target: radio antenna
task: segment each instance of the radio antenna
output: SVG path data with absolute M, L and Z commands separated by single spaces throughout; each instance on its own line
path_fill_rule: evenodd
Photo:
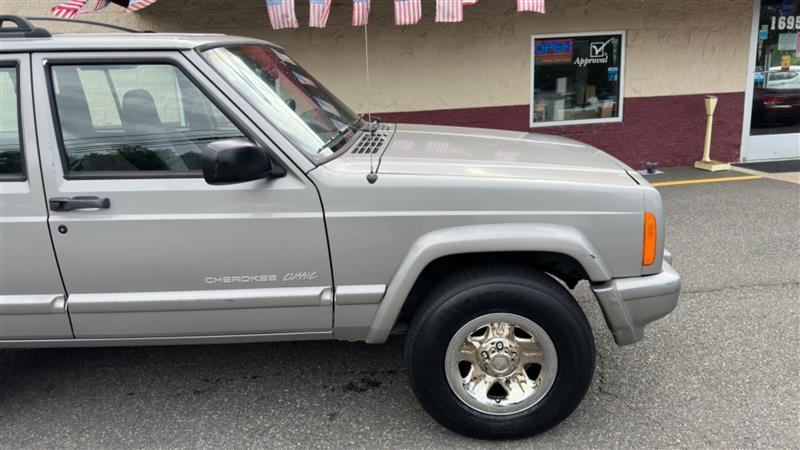
M 370 136 L 374 136 L 375 131 L 373 125 L 371 113 L 372 109 L 371 98 L 371 85 L 370 81 L 369 58 L 368 35 L 368 26 L 365 22 L 364 29 L 365 55 L 366 87 L 367 101 L 367 107 L 368 125 L 370 132 Z M 377 173 L 375 173 L 373 162 L 373 149 L 368 149 L 370 156 L 370 170 L 367 176 L 367 180 L 370 184 L 374 184 L 378 178 Z
M 368 34 L 368 24 L 365 22 L 364 29 L 365 55 L 366 86 L 367 102 L 367 113 L 370 130 L 371 134 L 375 133 L 372 126 L 372 118 L 371 113 L 372 109 L 371 98 L 371 82 L 370 78 L 369 57 Z

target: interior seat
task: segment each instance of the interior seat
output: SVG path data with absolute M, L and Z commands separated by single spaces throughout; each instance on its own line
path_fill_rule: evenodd
M 134 89 L 125 93 L 122 100 L 122 107 L 121 122 L 126 135 L 126 140 L 131 147 L 138 148 L 137 150 L 129 150 L 131 158 L 135 157 L 137 161 L 130 161 L 141 170 L 175 170 L 184 171 L 189 169 L 179 156 L 171 137 L 171 129 L 161 122 L 154 99 L 150 93 L 143 89 Z M 141 152 L 149 150 L 149 154 Z
M 94 127 L 89 108 L 82 89 L 66 89 L 62 81 L 60 93 L 56 95 L 56 104 L 58 110 L 63 142 L 70 166 L 69 170 L 82 172 L 86 171 L 137 170 L 134 166 L 117 152 L 112 150 L 109 142 L 104 142 L 103 135 L 99 134 Z

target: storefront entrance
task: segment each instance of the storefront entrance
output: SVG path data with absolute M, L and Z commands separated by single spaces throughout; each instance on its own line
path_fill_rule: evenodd
M 742 159 L 746 161 L 767 159 L 800 158 L 800 55 L 797 50 L 800 45 L 800 0 L 754 0 L 754 16 L 750 48 L 748 90 L 746 96 L 745 115 L 742 144 Z

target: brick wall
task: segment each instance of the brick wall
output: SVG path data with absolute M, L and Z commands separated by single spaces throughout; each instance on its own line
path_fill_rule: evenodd
M 642 97 L 627 99 L 625 103 L 625 120 L 620 123 L 539 128 L 530 131 L 569 137 L 592 145 L 606 151 L 635 168 L 644 168 L 646 161 L 655 161 L 662 167 L 688 165 L 701 158 L 705 133 L 706 117 L 703 95 L 680 95 L 676 96 Z M 512 106 L 389 113 L 378 113 L 380 119 L 391 122 L 446 125 L 528 131 L 529 105 Z M 738 161 L 743 115 L 744 93 L 720 93 L 715 118 L 712 151 L 713 158 L 723 161 Z

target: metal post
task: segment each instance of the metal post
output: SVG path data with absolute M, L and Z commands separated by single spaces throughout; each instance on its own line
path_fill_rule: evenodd
M 713 172 L 725 170 L 730 170 L 730 164 L 717 161 L 711 160 L 710 155 L 712 137 L 714 113 L 718 102 L 718 97 L 709 95 L 705 99 L 705 105 L 707 116 L 707 122 L 705 139 L 702 160 L 694 163 L 695 168 Z

